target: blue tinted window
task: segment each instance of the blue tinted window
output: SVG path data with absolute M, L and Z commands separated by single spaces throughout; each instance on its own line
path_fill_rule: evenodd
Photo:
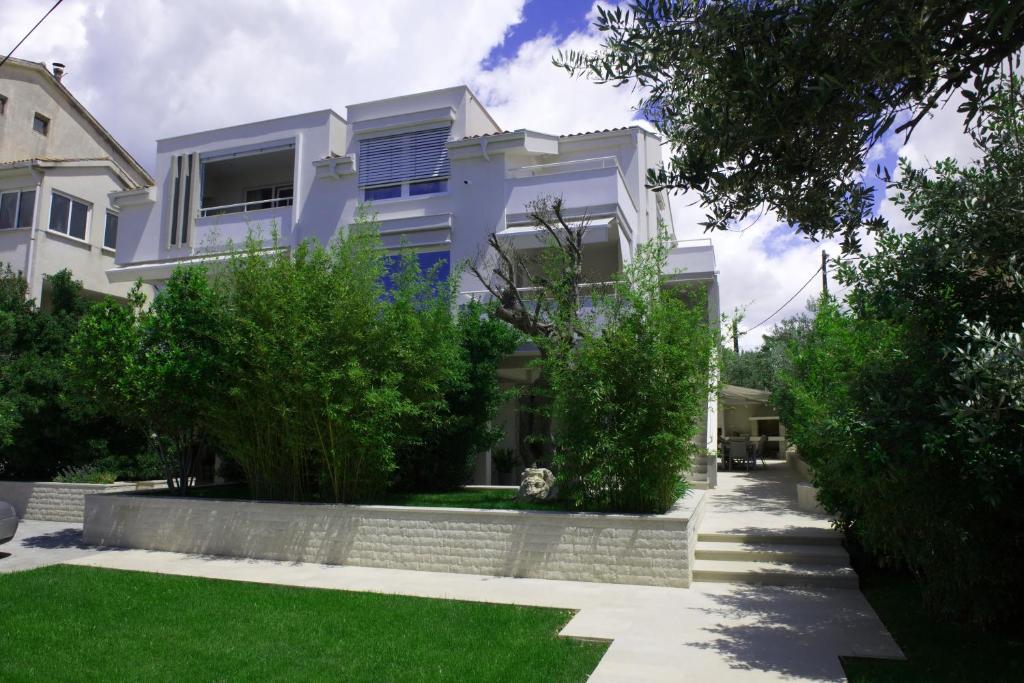
M 364 191 L 364 200 L 369 201 L 397 198 L 401 196 L 401 185 L 391 185 L 372 188 L 366 188 Z
M 438 251 L 436 252 L 423 252 L 415 254 L 421 271 L 425 273 L 436 266 L 437 279 L 442 282 L 450 277 L 450 251 Z M 396 255 L 386 257 L 387 271 L 384 277 L 384 286 L 390 291 L 392 284 L 392 277 L 398 270 L 401 264 L 401 258 Z
M 423 182 L 411 183 L 409 192 L 411 196 L 439 193 L 447 191 L 447 180 L 434 180 Z

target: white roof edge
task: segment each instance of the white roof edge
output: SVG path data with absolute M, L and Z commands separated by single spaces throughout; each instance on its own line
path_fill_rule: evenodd
M 720 396 L 723 397 L 741 398 L 751 400 L 767 402 L 771 396 L 771 392 L 764 390 L 757 389 L 735 385 L 727 385 L 722 385 Z
M 320 114 L 325 114 L 335 117 L 343 123 L 347 123 L 346 119 L 332 109 L 328 108 L 327 109 L 315 110 L 266 119 L 256 120 L 216 128 L 199 130 L 158 139 L 155 141 L 158 145 L 162 143 L 183 139 L 204 134 L 224 132 L 256 125 L 284 121 L 291 119 Z
M 368 105 L 392 102 L 400 100 L 423 96 L 432 95 L 445 92 L 452 92 L 460 90 L 467 91 L 472 95 L 472 92 L 467 85 L 461 84 L 425 91 L 369 100 L 353 103 L 346 105 L 346 109 L 353 107 L 360 107 Z

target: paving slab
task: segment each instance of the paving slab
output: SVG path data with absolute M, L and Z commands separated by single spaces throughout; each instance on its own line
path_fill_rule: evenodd
M 140 550 L 118 550 L 93 553 L 69 560 L 69 564 L 296 586 L 359 591 L 578 610 L 560 635 L 590 640 L 613 641 L 590 680 L 596 683 L 682 681 L 689 682 L 750 681 L 845 681 L 839 656 L 902 658 L 902 654 L 859 590 L 775 588 L 710 583 L 687 589 L 573 582 L 209 557 Z
M 709 490 L 705 501 L 705 515 L 699 531 L 705 534 L 729 534 L 767 536 L 778 535 L 833 538 L 838 541 L 840 535 L 833 530 L 828 515 L 801 510 L 798 505 L 796 484 L 803 480 L 798 473 L 783 461 L 768 461 L 767 465 L 752 470 L 719 471 L 716 489 Z
M 32 520 L 21 520 L 14 538 L 6 544 L 0 545 L 0 574 L 31 569 L 54 564 L 102 551 L 97 548 L 85 545 L 81 540 L 82 523 L 55 522 Z

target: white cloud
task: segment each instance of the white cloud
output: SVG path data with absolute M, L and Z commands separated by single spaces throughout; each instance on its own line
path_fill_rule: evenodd
M 593 50 L 600 39 L 589 29 L 558 39 L 547 34 L 522 44 L 513 57 L 484 69 L 484 59 L 522 17 L 523 0 L 505 2 L 378 0 L 370 6 L 356 0 L 325 2 L 266 0 L 136 0 L 66 0 L 17 53 L 25 59 L 67 62 L 66 84 L 142 163 L 151 165 L 157 138 L 220 126 L 329 107 L 341 112 L 346 104 L 468 82 L 502 126 L 565 133 L 631 124 L 638 93 L 571 77 L 550 63 L 556 49 Z M 717 249 L 723 311 L 746 309 L 745 328 L 765 318 L 799 288 L 819 266 L 822 244 L 791 237 L 769 216 L 741 232 L 710 235 Z M 49 8 L 50 0 L 4 0 L 4 21 L 0 26 L 0 45 L 12 45 Z M 679 238 L 706 237 L 698 225 L 704 213 L 684 197 L 671 198 Z M 772 321 L 798 313 L 821 288 L 817 279 Z M 742 338 L 744 348 L 756 346 L 771 323 Z M 825 244 L 830 253 L 839 253 L 835 243 Z
M 741 349 L 756 348 L 775 323 L 805 311 L 808 300 L 821 292 L 821 274 L 814 275 L 821 263 L 821 250 L 827 251 L 831 259 L 840 253 L 839 243 L 833 240 L 815 242 L 798 235 L 771 214 L 745 220 L 736 231 L 705 233 L 699 224 L 706 216 L 693 194 L 673 196 L 671 200 L 676 230 L 680 239 L 710 238 L 715 247 L 722 313 L 730 316 L 737 312 L 744 316 L 738 328 L 742 331 L 751 330 L 740 338 Z M 770 316 L 808 281 L 812 280 L 795 298 L 765 324 L 753 330 L 749 329 Z M 837 291 L 838 284 L 830 276 L 829 285 L 831 291 Z
M 592 51 L 598 47 L 599 39 L 592 32 L 576 32 L 559 42 L 549 35 L 521 44 L 515 57 L 477 75 L 470 83 L 500 124 L 510 128 L 528 128 L 545 132 L 561 134 L 629 125 L 636 113 L 632 110 L 638 99 L 637 93 L 628 86 L 615 88 L 609 85 L 597 85 L 585 79 L 572 78 L 563 70 L 553 66 L 552 58 L 559 49 Z
M 897 157 L 906 159 L 916 168 L 925 168 L 949 157 L 963 164 L 977 160 L 980 153 L 964 130 L 964 115 L 956 110 L 964 99 L 956 93 L 946 104 L 921 121 L 913 132 L 908 142 L 903 135 L 891 137 L 888 141 L 890 147 L 895 148 Z M 892 200 L 893 190 L 889 190 L 879 212 L 899 231 L 910 231 L 912 226 Z M 897 167 L 890 170 L 897 181 L 902 175 Z
M 221 126 L 330 107 L 342 113 L 346 104 L 471 82 L 491 49 L 501 43 L 508 29 L 521 19 L 523 0 L 499 3 L 452 0 L 428 4 L 417 0 L 377 0 L 371 5 L 355 1 L 310 2 L 270 0 L 140 0 L 129 2 L 119 0 L 66 0 L 18 51 L 17 56 L 38 61 L 62 61 L 68 65 L 65 83 L 144 165 L 151 165 L 157 138 Z M 13 45 L 50 6 L 49 0 L 5 0 L 0 33 L 0 45 Z

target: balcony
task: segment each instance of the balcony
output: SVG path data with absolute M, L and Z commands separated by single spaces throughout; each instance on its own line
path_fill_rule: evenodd
M 703 280 L 713 279 L 716 272 L 716 264 L 714 248 L 711 240 L 707 238 L 681 240 L 674 243 L 669 252 L 665 272 L 666 279 L 670 281 Z
M 602 157 L 593 159 L 529 166 L 513 169 L 506 174 L 506 198 L 505 207 L 506 219 L 509 224 L 527 222 L 528 205 L 542 196 L 561 196 L 568 216 L 586 213 L 591 216 L 613 216 L 619 218 L 620 226 L 631 237 L 638 224 L 637 208 L 628 192 L 615 157 Z
M 272 233 L 276 230 L 283 244 L 290 243 L 294 224 L 293 209 L 295 153 L 293 144 L 283 144 L 267 148 L 237 152 L 221 152 L 204 155 L 201 159 L 201 203 L 197 213 L 193 243 L 195 252 L 220 252 L 229 244 L 241 244 L 251 232 L 262 233 L 264 246 L 270 246 Z

